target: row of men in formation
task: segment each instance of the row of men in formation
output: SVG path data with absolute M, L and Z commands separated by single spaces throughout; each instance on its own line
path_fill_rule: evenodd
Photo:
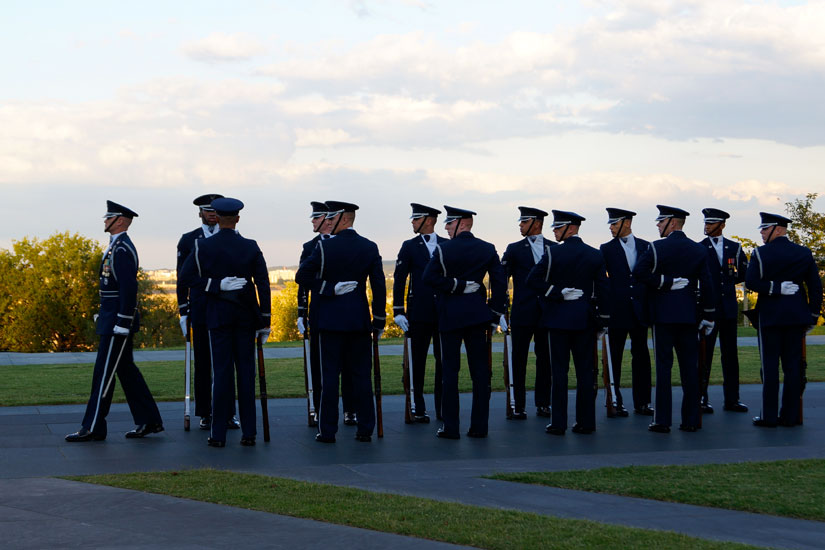
M 615 394 L 610 416 L 629 416 L 619 387 L 625 341 L 630 338 L 633 408 L 637 414 L 653 416 L 649 430 L 667 434 L 672 426 L 671 368 L 676 350 L 683 394 L 680 429 L 691 432 L 701 428 L 701 413 L 714 412 L 707 396 L 709 369 L 699 373 L 700 335 L 706 339 L 704 363 L 710 365 L 717 338 L 720 342 L 725 411 L 748 412 L 739 398 L 736 283 L 743 282 L 759 296 L 753 323 L 758 329 L 763 381 L 761 412 L 752 422 L 758 427 L 793 426 L 800 422 L 801 365 L 805 331 L 818 320 L 823 291 L 812 253 L 787 239 L 788 217 L 762 212 L 759 228 L 763 242 L 748 260 L 740 244 L 722 237 L 728 213 L 714 208 L 703 209 L 706 239 L 697 244 L 683 233 L 688 211 L 659 204 L 656 223 L 661 239 L 651 243 L 632 235 L 633 211 L 607 207 L 611 240 L 596 249 L 584 243 L 577 233 L 585 218 L 571 211 L 552 210 L 554 243 L 542 235 L 546 211 L 522 205 L 518 221 L 522 239 L 509 245 L 501 258 L 493 245 L 472 235 L 475 212 L 444 205 L 446 239 L 434 233 L 440 210 L 412 202 L 411 226 L 415 236 L 401 245 L 394 272 L 394 321 L 407 335 L 410 360 L 411 422 L 430 423 L 424 396 L 425 365 L 431 341 L 435 357 L 434 409 L 441 426 L 436 433 L 438 438 L 459 439 L 458 375 L 463 342 L 473 390 L 468 437 L 487 437 L 491 385 L 486 332 L 495 325 L 510 335 L 513 400 L 509 419 L 526 419 L 525 375 L 529 344 L 533 341 L 536 359 L 535 414 L 550 418 L 546 433 L 563 436 L 567 429 L 568 370 L 572 356 L 576 377 L 575 434 L 595 432 L 595 339 L 608 333 Z M 184 336 L 192 336 L 195 355 L 195 400 L 201 428 L 210 430 L 209 446 L 224 447 L 228 428 L 242 428 L 241 445 L 255 445 L 254 335 L 264 341 L 269 334 L 270 292 L 266 264 L 258 245 L 235 231 L 243 202 L 213 194 L 195 198 L 203 226 L 182 236 L 178 245 L 178 299 Z M 316 441 L 333 443 L 338 429 L 340 386 L 345 424 L 357 425 L 356 440 L 370 442 L 376 423 L 371 377 L 371 340 L 384 331 L 386 288 L 378 245 L 354 231 L 357 205 L 341 201 L 313 202 L 310 218 L 315 237 L 303 245 L 298 273 L 298 329 L 310 342 L 308 377 L 310 424 L 317 426 Z M 114 373 L 120 378 L 137 427 L 126 437 L 141 437 L 164 429 L 147 387 L 131 358 L 131 336 L 137 329 L 136 285 L 137 255 L 125 232 L 136 213 L 109 200 L 104 229 L 112 235 L 100 267 L 101 311 L 97 325 L 101 340 L 90 397 L 81 430 L 66 437 L 70 441 L 104 440 Z M 647 335 L 652 327 L 657 385 L 653 404 Z M 234 420 L 235 374 L 237 373 L 239 423 Z M 779 406 L 779 358 L 785 378 Z M 512 278 L 512 307 L 506 289 Z M 371 305 L 367 296 L 367 281 L 373 294 Z

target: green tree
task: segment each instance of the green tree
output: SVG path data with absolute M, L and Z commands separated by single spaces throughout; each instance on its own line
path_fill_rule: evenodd
M 288 281 L 283 290 L 272 294 L 271 303 L 271 330 L 270 339 L 274 341 L 289 341 L 296 340 L 300 338 L 297 328 L 297 305 L 298 285 L 293 281 Z
M 825 213 L 817 212 L 814 208 L 814 203 L 818 197 L 818 193 L 807 193 L 804 199 L 798 199 L 785 203 L 785 210 L 792 222 L 788 230 L 788 235 L 791 241 L 804 246 L 810 249 L 819 268 L 821 278 L 825 285 Z M 823 304 L 821 314 L 825 316 L 825 304 Z

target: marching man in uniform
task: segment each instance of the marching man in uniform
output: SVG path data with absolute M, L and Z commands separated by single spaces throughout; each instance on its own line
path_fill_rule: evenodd
M 793 426 L 799 424 L 802 386 L 801 367 L 801 354 L 805 332 L 817 323 L 822 301 L 822 286 L 817 266 L 809 249 L 791 242 L 787 237 L 787 225 L 792 220 L 780 215 L 761 212 L 760 233 L 765 244 L 754 250 L 746 274 L 746 286 L 757 292 L 758 330 L 763 379 L 761 414 L 753 419 L 754 425 L 762 427 Z M 780 357 L 784 376 L 781 409 L 778 402 Z
M 413 422 L 422 423 L 429 423 L 430 419 L 426 412 L 423 390 L 426 363 L 430 342 L 433 342 L 435 362 L 435 381 L 434 390 L 435 410 L 437 419 L 441 420 L 442 376 L 441 351 L 439 341 L 435 291 L 422 280 L 424 270 L 438 244 L 447 241 L 433 232 L 440 210 L 417 203 L 411 203 L 412 210 L 411 223 L 415 237 L 404 242 L 398 254 L 394 273 L 393 302 L 394 321 L 407 334 L 410 341 L 413 375 L 412 380 L 414 409 Z M 409 286 L 406 291 L 406 311 L 404 299 L 406 282 L 409 277 Z
M 164 430 L 159 410 L 139 370 L 133 360 L 133 335 L 139 328 L 139 317 L 137 299 L 137 274 L 139 265 L 137 252 L 126 231 L 138 214 L 128 208 L 107 200 L 107 211 L 104 217 L 104 231 L 110 234 L 110 240 L 105 252 L 99 269 L 100 285 L 100 310 L 96 320 L 96 333 L 101 337 L 94 369 L 91 393 L 81 427 L 78 431 L 64 437 L 69 442 L 103 441 L 107 436 L 107 418 L 114 390 L 114 378 L 116 373 L 121 385 L 137 428 L 126 433 L 126 438 L 140 438 Z

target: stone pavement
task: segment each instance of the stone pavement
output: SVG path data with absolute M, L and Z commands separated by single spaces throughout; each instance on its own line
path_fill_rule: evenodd
M 140 440 L 126 440 L 121 434 L 133 426 L 126 405 L 113 405 L 107 442 L 65 444 L 62 436 L 78 427 L 83 405 L 0 408 L 0 540 L 16 542 L 14 547 L 61 547 L 76 541 L 84 546 L 229 546 L 235 541 L 220 529 L 223 523 L 269 521 L 279 534 L 272 540 L 250 539 L 250 545 L 339 548 L 351 547 L 355 539 L 364 547 L 405 544 L 347 528 L 174 499 L 42 478 L 49 476 L 209 467 L 266 474 L 557 516 L 681 532 L 698 537 L 785 548 L 823 548 L 825 523 L 495 481 L 479 477 L 496 472 L 576 469 L 635 464 L 686 464 L 825 457 L 825 384 L 809 384 L 805 399 L 805 427 L 761 429 L 750 426 L 750 414 L 718 412 L 704 417 L 704 429 L 696 433 L 652 434 L 645 429 L 650 417 L 607 419 L 600 411 L 596 434 L 555 437 L 544 434 L 546 420 L 532 416 L 522 423 L 504 419 L 504 394 L 492 396 L 489 438 L 445 441 L 433 437 L 437 425 L 404 425 L 402 395 L 384 398 L 385 437 L 368 444 L 353 441 L 354 429 L 342 426 L 335 445 L 318 445 L 305 421 L 305 401 L 298 399 L 269 400 L 272 441 L 249 448 L 238 446 L 238 432 L 230 432 L 226 449 L 207 448 L 205 431 L 182 431 L 182 403 L 161 403 L 166 431 Z M 129 537 L 128 526 L 134 519 L 104 517 L 102 511 L 125 509 L 140 522 L 163 512 L 164 521 L 139 538 Z M 758 415 L 760 386 L 742 386 L 742 398 Z M 462 395 L 461 408 L 465 429 L 470 407 L 470 395 Z M 721 387 L 711 387 L 711 402 L 721 405 Z M 99 527 L 111 530 L 111 536 L 92 537 Z M 676 389 L 673 396 L 677 423 L 680 391 Z M 53 533 L 65 530 L 74 534 L 63 539 Z M 295 530 L 295 538 L 283 539 L 280 534 Z M 324 528 L 326 535 L 314 537 L 313 530 Z

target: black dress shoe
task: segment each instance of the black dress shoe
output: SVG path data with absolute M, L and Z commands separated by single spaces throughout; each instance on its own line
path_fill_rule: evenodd
M 243 446 L 254 446 L 256 445 L 256 441 L 255 437 L 242 437 L 240 441 L 240 445 Z
M 700 406 L 700 411 L 704 414 L 713 414 L 714 410 L 707 399 L 703 398 L 701 401 Z
M 438 429 L 436 433 L 436 437 L 446 439 L 456 440 L 460 439 L 460 434 L 456 434 L 450 433 L 445 431 L 443 427 Z
M 566 430 L 567 429 L 554 426 L 552 424 L 548 424 L 545 429 L 546 433 L 553 435 L 561 436 L 565 435 Z
M 628 411 L 623 405 L 619 405 L 616 409 L 616 416 L 619 417 L 626 417 L 630 416 Z
M 315 440 L 316 442 L 325 443 L 335 443 L 335 437 L 333 436 L 325 436 L 320 433 L 319 433 L 315 435 Z
M 371 442 L 371 435 L 361 434 L 356 433 L 355 438 L 356 441 L 363 442 Z
M 744 403 L 740 402 L 729 404 L 725 404 L 723 408 L 725 411 L 736 412 L 748 412 L 748 407 Z
M 774 428 L 777 426 L 777 422 L 770 422 L 764 419 L 759 416 L 754 417 L 752 421 L 754 426 L 763 427 Z
M 211 437 L 207 438 L 207 442 L 208 446 L 212 447 L 221 448 L 225 447 L 225 441 L 221 441 L 213 439 Z
M 522 411 L 518 411 L 514 413 L 512 413 L 509 417 L 508 415 L 508 419 L 515 420 L 526 420 L 527 416 L 526 412 Z
M 205 417 L 201 417 L 199 423 L 199 428 L 202 430 L 209 430 L 211 427 L 211 417 L 207 416 Z
M 587 428 L 583 427 L 578 424 L 576 424 L 572 427 L 571 431 L 574 433 L 581 434 L 591 434 L 595 432 L 595 428 Z
M 691 432 L 695 432 L 700 429 L 698 426 L 682 424 L 680 424 L 679 429 L 680 431 Z
M 670 433 L 671 427 L 660 424 L 654 423 L 649 423 L 648 430 L 653 432 L 660 433 Z
M 153 433 L 158 433 L 164 431 L 164 428 L 162 424 L 143 424 L 145 425 L 140 425 L 125 434 L 125 438 L 142 438 Z
M 787 419 L 782 417 L 779 417 L 778 421 L 778 425 L 780 426 L 787 427 L 794 427 L 800 424 L 798 421 L 790 420 Z
M 64 437 L 67 442 L 76 442 L 97 441 L 101 441 L 106 439 L 106 435 L 96 434 L 92 433 L 84 427 L 81 427 L 77 432 L 69 434 Z
M 308 426 L 311 427 L 317 427 L 318 425 L 317 415 L 313 414 L 309 419 L 308 422 Z
M 437 411 L 436 416 L 437 421 L 443 421 L 443 417 L 441 413 Z
M 552 417 L 552 412 L 551 407 L 547 406 L 548 407 L 537 407 L 536 411 L 536 415 L 540 417 L 548 417 L 546 418 Z
M 234 416 L 227 420 L 226 427 L 228 429 L 240 429 L 241 427 L 240 421 Z
M 485 438 L 487 437 L 487 433 L 485 433 L 469 430 L 466 434 L 468 437 L 473 438 Z
M 344 413 L 344 417 L 343 424 L 349 426 L 353 426 L 357 425 L 357 418 L 355 413 L 347 412 Z
M 413 423 L 419 423 L 426 424 L 430 423 L 430 417 L 426 414 L 417 414 L 413 416 Z
M 647 416 L 653 416 L 654 414 L 654 409 L 648 404 L 641 407 L 635 407 L 634 410 L 635 414 L 637 414 Z

